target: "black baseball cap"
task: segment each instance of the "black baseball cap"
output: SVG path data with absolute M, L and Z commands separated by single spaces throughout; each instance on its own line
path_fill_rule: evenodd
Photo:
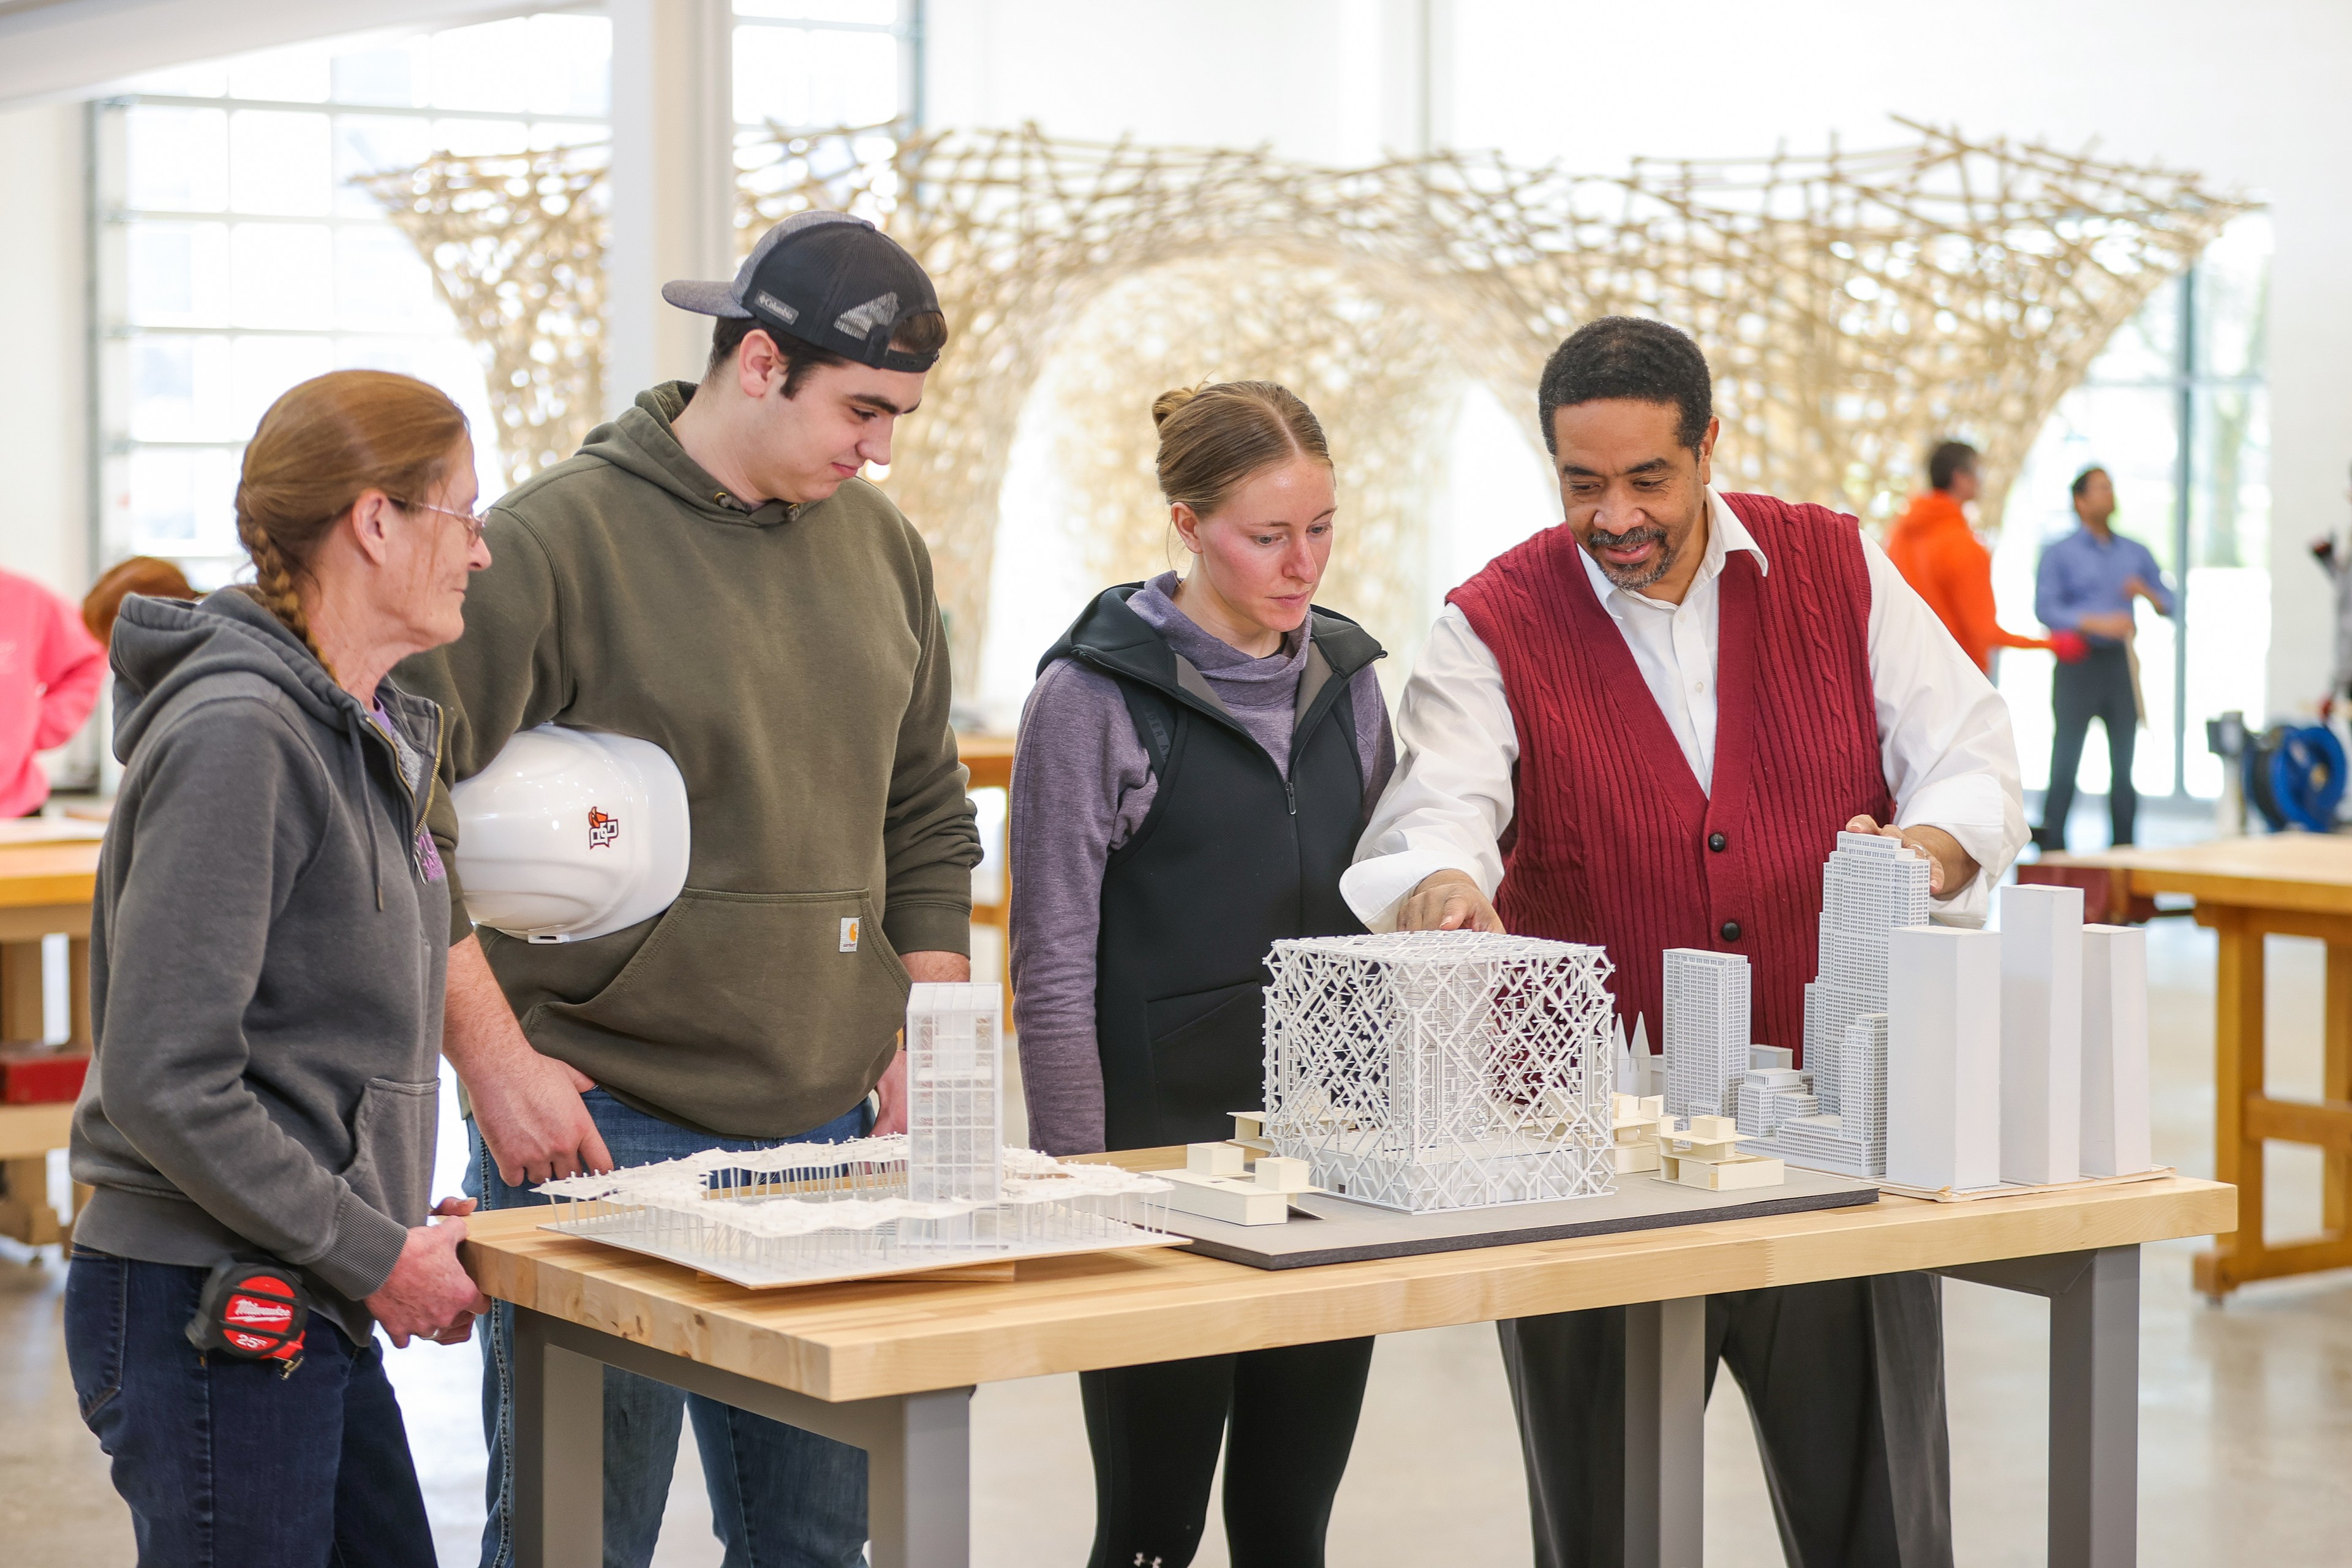
M 768 229 L 741 265 L 732 283 L 677 279 L 662 287 L 663 299 L 680 309 L 712 316 L 756 320 L 763 327 L 875 368 L 919 373 L 930 369 L 940 353 L 912 353 L 889 347 L 897 323 L 911 316 L 940 310 L 931 279 L 909 252 L 865 219 L 841 212 L 813 210 L 793 215 Z

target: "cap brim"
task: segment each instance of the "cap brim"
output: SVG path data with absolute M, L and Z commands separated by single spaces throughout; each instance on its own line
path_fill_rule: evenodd
M 754 313 L 735 301 L 732 283 L 689 280 L 676 280 L 665 284 L 660 291 L 666 301 L 677 308 L 706 315 L 736 319 L 750 319 Z

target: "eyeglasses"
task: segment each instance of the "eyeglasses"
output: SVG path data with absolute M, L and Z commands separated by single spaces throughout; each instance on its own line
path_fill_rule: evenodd
M 400 500 L 393 497 L 394 504 L 405 508 L 433 511 L 459 519 L 465 526 L 468 548 L 482 539 L 488 520 L 488 513 L 469 513 L 425 503 Z

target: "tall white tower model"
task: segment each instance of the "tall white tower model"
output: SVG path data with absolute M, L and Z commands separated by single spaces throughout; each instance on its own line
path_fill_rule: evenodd
M 2000 889 L 2001 1020 L 2001 1182 L 2028 1185 L 2073 1182 L 2080 1177 L 2083 994 L 2083 895 L 2079 889 L 2043 885 L 2012 885 Z
M 1994 1187 L 2000 1180 L 2001 1114 L 2001 959 L 2007 942 L 2000 932 L 1922 925 L 1890 932 L 1887 1044 L 1885 1176 L 1893 1183 L 1932 1190 Z
M 907 1035 L 908 1111 L 908 1196 L 914 1201 L 961 1200 L 992 1204 L 1003 1194 L 1002 987 L 994 984 L 921 984 L 910 987 Z
M 2145 930 L 2091 923 L 2083 927 L 2081 1167 L 2085 1177 L 2137 1173 L 2151 1167 Z
M 1824 898 L 1820 923 L 1819 973 L 1805 994 L 1804 1066 L 1811 1070 L 1814 1092 L 1822 1113 L 1839 1113 L 1844 1109 L 1838 1068 L 1849 1031 L 1862 1016 L 1888 1012 L 1888 936 L 1898 928 L 1927 923 L 1929 904 L 1927 859 L 1897 841 L 1879 836 L 1841 832 L 1824 868 Z
M 1664 953 L 1664 1025 L 1667 1112 L 1673 1116 L 1737 1115 L 1737 1086 L 1748 1068 L 1750 1039 L 1750 981 L 1748 962 L 1743 955 L 1691 949 L 1668 949 Z

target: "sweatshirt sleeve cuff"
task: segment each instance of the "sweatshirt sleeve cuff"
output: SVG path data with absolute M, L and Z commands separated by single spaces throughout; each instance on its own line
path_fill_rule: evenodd
M 396 1266 L 406 1239 L 407 1226 L 361 1202 L 355 1195 L 346 1195 L 334 1239 L 322 1256 L 303 1265 L 327 1284 L 353 1300 L 361 1300 L 383 1288 Z
M 968 956 L 971 945 L 969 905 L 892 901 L 883 920 L 884 933 L 897 952 L 941 952 Z
M 461 882 L 456 867 L 454 844 L 436 840 L 448 889 L 450 916 L 449 945 L 454 947 L 474 934 L 475 927 L 468 911 Z

